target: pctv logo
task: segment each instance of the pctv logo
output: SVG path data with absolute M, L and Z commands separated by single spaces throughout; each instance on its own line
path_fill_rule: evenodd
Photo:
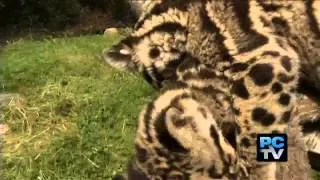
M 257 161 L 276 162 L 283 162 L 287 161 L 288 156 L 287 153 L 287 135 L 285 134 L 258 134 L 257 137 Z

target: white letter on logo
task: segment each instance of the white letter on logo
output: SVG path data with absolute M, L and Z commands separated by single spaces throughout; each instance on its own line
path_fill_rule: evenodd
M 280 149 L 277 154 L 275 150 L 271 145 L 269 148 L 270 149 L 272 154 L 275 160 L 276 158 L 277 160 L 280 159 L 280 158 L 283 153 L 284 149 Z
M 268 153 L 272 152 L 269 150 L 271 149 L 261 149 L 260 152 L 262 152 L 264 155 L 264 159 L 268 159 Z

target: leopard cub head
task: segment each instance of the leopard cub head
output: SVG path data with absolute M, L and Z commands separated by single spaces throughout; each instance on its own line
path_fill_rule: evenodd
M 158 31 L 151 31 L 148 33 L 139 36 L 132 34 L 110 48 L 103 50 L 103 58 L 106 63 L 117 69 L 126 71 L 143 73 L 142 74 L 147 81 L 156 88 L 160 88 L 162 81 L 172 79 L 174 79 L 176 75 L 176 70 L 180 63 L 184 60 L 186 39 L 186 34 L 184 30 L 174 29 L 168 25 L 162 25 L 164 26 L 159 28 L 169 29 L 168 30 Z

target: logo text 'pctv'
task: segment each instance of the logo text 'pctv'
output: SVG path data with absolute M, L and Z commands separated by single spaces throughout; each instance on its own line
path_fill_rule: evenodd
M 288 155 L 287 148 L 288 150 L 287 143 L 287 135 L 285 134 L 258 134 L 257 137 L 257 161 L 282 162 L 283 162 L 287 161 Z

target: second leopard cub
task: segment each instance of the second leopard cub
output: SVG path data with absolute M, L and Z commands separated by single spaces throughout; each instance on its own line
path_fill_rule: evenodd
M 210 86 L 210 93 L 206 93 L 206 89 L 189 87 L 183 83 L 175 83 L 163 89 L 161 95 L 146 106 L 141 112 L 138 123 L 138 128 L 135 140 L 135 159 L 130 164 L 126 175 L 116 177 L 113 179 L 143 180 L 163 180 L 188 179 L 192 180 L 223 179 L 238 179 L 242 176 L 248 175 L 244 162 L 238 155 L 236 139 L 238 135 L 239 128 L 234 118 L 233 111 L 230 101 L 224 90 Z M 185 55 L 182 67 L 189 66 L 189 70 L 194 71 L 190 67 L 199 68 L 200 65 L 196 59 Z M 216 75 L 208 69 L 202 65 L 200 72 L 212 73 L 211 79 L 212 83 L 217 82 L 225 83 L 221 77 Z

